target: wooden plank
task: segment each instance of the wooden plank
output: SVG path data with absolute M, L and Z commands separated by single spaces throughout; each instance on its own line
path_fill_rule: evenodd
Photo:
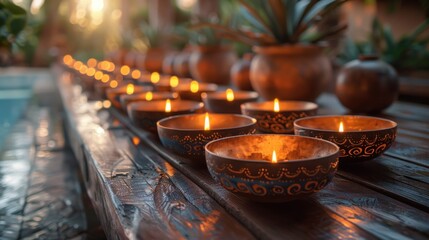
M 336 178 L 328 188 L 331 195 L 325 198 L 319 198 L 327 191 L 323 191 L 311 198 L 282 205 L 267 206 L 266 204 L 260 204 L 241 199 L 226 191 L 212 180 L 208 173 L 184 164 L 182 159 L 164 149 L 156 138 L 133 126 L 129 120 L 118 112 L 112 109 L 111 112 L 134 133 L 144 140 L 142 144 L 146 144 L 155 149 L 162 157 L 172 164 L 213 196 L 216 200 L 254 232 L 258 237 L 272 239 L 288 237 L 295 238 L 334 238 L 344 237 L 348 238 L 399 237 L 406 237 L 401 231 L 393 229 L 388 232 L 384 232 L 392 225 L 396 225 L 400 228 L 412 228 L 409 232 L 412 236 L 421 237 L 427 235 L 427 227 L 421 224 L 416 227 L 405 224 L 403 220 L 395 221 L 401 215 L 401 211 L 411 211 L 417 213 L 412 218 L 418 216 L 413 222 L 420 222 L 429 215 L 405 204 L 341 178 Z M 363 203 L 366 199 L 393 204 L 388 206 L 384 204 L 374 205 L 370 209 Z M 351 210 L 361 213 L 365 213 L 368 217 L 360 221 L 356 221 L 356 216 L 349 215 Z M 361 200 L 357 201 L 356 196 L 346 194 L 350 191 L 361 194 Z M 278 224 L 279 220 L 289 227 L 288 229 Z M 338 196 L 344 197 L 343 202 L 338 202 Z M 391 208 L 403 210 L 394 212 L 390 211 Z M 336 229 L 330 232 L 326 229 Z

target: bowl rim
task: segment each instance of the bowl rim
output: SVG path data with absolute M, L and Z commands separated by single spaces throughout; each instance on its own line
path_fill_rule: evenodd
M 212 92 L 203 92 L 201 95 L 202 100 L 209 100 L 207 101 L 214 100 L 226 100 L 225 98 L 221 98 L 219 94 L 222 94 L 226 92 L 224 91 L 216 91 Z M 235 95 L 235 93 L 242 94 L 247 94 L 249 95 L 244 98 L 236 98 L 236 95 L 233 101 L 247 100 L 252 99 L 257 99 L 259 98 L 259 94 L 255 91 L 249 91 L 233 90 Z
M 136 110 L 134 106 L 145 104 L 148 104 L 156 102 L 164 102 L 167 100 L 165 99 L 163 100 L 144 101 L 140 101 L 132 102 L 131 103 L 127 105 L 127 111 L 129 108 L 129 111 L 148 112 L 153 112 L 151 113 L 158 112 L 163 112 L 165 111 L 151 110 L 139 110 L 141 111 Z M 176 101 L 180 101 L 184 102 L 193 103 L 195 104 L 195 106 L 189 109 L 185 110 L 175 111 L 170 111 L 173 112 L 177 112 L 190 111 L 194 110 L 201 109 L 205 106 L 204 105 L 202 102 L 189 100 L 173 99 L 172 101 L 170 98 L 171 102 Z
M 157 127 L 163 129 L 176 131 L 181 132 L 207 132 L 218 131 L 235 129 L 240 128 L 248 127 L 256 125 L 257 121 L 255 118 L 241 114 L 216 113 L 209 113 L 209 115 L 232 115 L 236 117 L 245 118 L 251 121 L 251 123 L 235 127 L 221 128 L 216 128 L 208 130 L 198 129 L 184 129 L 186 128 L 181 129 L 163 126 L 161 124 L 167 121 L 169 121 L 176 118 L 187 117 L 195 115 L 203 115 L 206 113 L 194 113 L 190 114 L 184 114 L 176 115 L 164 118 L 160 120 L 156 123 Z
M 269 134 L 254 134 L 250 135 L 239 135 L 221 138 L 219 139 L 213 140 L 207 143 L 204 148 L 206 153 L 229 160 L 250 163 L 263 163 L 272 164 L 265 160 L 260 160 L 256 159 L 252 160 L 241 159 L 227 156 L 221 156 L 209 150 L 208 148 L 211 144 L 228 139 L 233 138 L 243 137 L 262 136 L 278 136 L 290 138 L 303 138 L 310 139 L 327 143 L 327 144 L 332 146 L 337 150 L 330 154 L 325 156 L 314 158 L 316 157 L 310 158 L 296 159 L 284 161 L 279 160 L 276 164 L 282 165 L 295 163 L 297 162 L 301 162 L 314 161 L 320 159 L 330 158 L 336 155 L 339 159 L 339 155 L 340 147 L 335 144 L 327 140 L 312 137 L 296 135 Z M 208 158 L 206 156 L 206 163 Z M 206 165 L 209 166 L 209 164 Z
M 397 124 L 396 122 L 389 119 L 382 118 L 378 117 L 367 116 L 361 115 L 319 115 L 317 116 L 313 116 L 301 118 L 294 121 L 294 129 L 295 131 L 298 127 L 300 129 L 304 129 L 314 131 L 324 132 L 335 133 L 340 133 L 336 130 L 333 130 L 317 128 L 303 126 L 298 124 L 300 123 L 298 122 L 309 119 L 324 118 L 342 117 L 347 118 L 354 118 L 369 119 L 373 119 L 390 123 L 394 126 L 382 128 L 369 130 L 364 130 L 360 131 L 356 130 L 345 131 L 342 133 L 361 133 L 376 132 L 385 130 L 389 130 L 397 128 Z
M 276 113 L 293 112 L 300 112 L 309 111 L 318 110 L 319 106 L 317 103 L 312 102 L 308 101 L 290 100 L 279 100 L 279 104 L 284 103 L 294 103 L 309 104 L 311 105 L 309 108 L 296 110 L 290 110 L 284 109 L 286 110 L 280 110 L 279 112 L 275 112 L 271 109 L 272 110 L 254 109 L 248 107 L 251 105 L 261 106 L 261 105 L 269 102 L 273 102 L 273 101 L 253 102 L 247 102 L 240 105 L 241 110 L 248 110 L 258 112 Z

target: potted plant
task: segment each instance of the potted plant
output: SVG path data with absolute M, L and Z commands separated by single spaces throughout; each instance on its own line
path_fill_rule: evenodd
M 11 61 L 11 53 L 12 47 L 18 34 L 23 30 L 26 24 L 26 11 L 22 8 L 16 5 L 10 1 L 0 1 L 0 66 L 6 66 L 10 65 Z
M 315 100 L 319 95 L 332 76 L 331 64 L 328 58 L 324 53 L 323 40 L 344 30 L 347 25 L 338 25 L 328 29 L 324 28 L 324 32 L 319 32 L 315 27 L 325 16 L 347 0 L 309 0 L 305 1 L 289 0 L 240 0 L 239 16 L 242 21 L 236 28 L 210 24 L 212 28 L 225 37 L 252 45 L 255 55 L 250 68 L 250 79 L 253 87 L 264 99 L 271 99 L 275 98 L 297 100 Z

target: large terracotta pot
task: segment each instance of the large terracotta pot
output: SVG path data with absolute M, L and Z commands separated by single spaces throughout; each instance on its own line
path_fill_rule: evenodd
M 287 100 L 296 100 L 313 101 L 318 97 L 332 77 L 332 71 L 329 59 L 324 53 L 324 48 L 314 45 L 282 45 L 284 46 L 254 47 L 254 51 L 256 55 L 252 61 L 250 71 L 250 78 L 253 88 L 264 98 L 268 100 L 276 98 Z
M 232 82 L 238 89 L 248 91 L 253 91 L 253 89 L 250 80 L 250 69 L 251 63 L 253 56 L 254 55 L 250 53 L 246 53 L 243 57 L 232 66 L 230 74 L 231 80 Z
M 161 72 L 164 58 L 166 55 L 167 51 L 163 49 L 156 48 L 152 48 L 147 50 L 146 54 L 144 56 L 143 63 L 143 67 L 146 71 L 153 72 Z
M 360 56 L 359 59 L 351 61 L 342 68 L 338 76 L 336 86 L 336 93 L 341 103 L 353 112 L 360 113 L 378 113 L 392 104 L 398 96 L 399 82 L 397 74 L 394 68 L 388 64 L 378 59 L 378 56 Z
M 237 58 L 236 54 L 231 50 L 233 49 L 223 46 L 196 46 L 190 57 L 189 64 L 192 77 L 202 82 L 214 83 L 216 84 L 225 85 L 229 84 L 230 80 L 230 70 L 233 64 L 236 62 Z
M 188 50 L 184 50 L 177 55 L 174 60 L 173 67 L 175 75 L 180 76 L 178 77 L 190 78 L 191 76 L 189 64 L 190 56 L 190 51 Z

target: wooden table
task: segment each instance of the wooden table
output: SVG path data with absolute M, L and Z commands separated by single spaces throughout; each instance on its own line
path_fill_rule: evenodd
M 330 239 L 334 238 L 357 239 L 429 239 L 429 107 L 397 101 L 381 115 L 398 123 L 398 135 L 395 143 L 384 155 L 372 161 L 347 167 L 341 167 L 333 181 L 323 190 L 307 199 L 281 204 L 265 204 L 253 202 L 240 198 L 226 191 L 212 179 L 206 169 L 194 168 L 183 163 L 181 158 L 165 150 L 156 137 L 133 126 L 126 116 L 113 109 L 97 109 L 99 103 L 89 101 L 68 75 L 64 75 L 59 69 L 55 69 L 65 110 L 67 132 L 74 152 L 79 161 L 87 189 L 107 236 L 112 239 L 255 239 Z M 320 114 L 343 114 L 347 113 L 334 96 L 324 95 L 319 98 Z

